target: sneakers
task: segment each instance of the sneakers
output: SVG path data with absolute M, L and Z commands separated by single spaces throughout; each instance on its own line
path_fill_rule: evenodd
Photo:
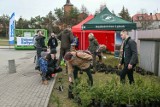
M 51 77 L 55 77 L 55 74 L 53 73 L 52 72 Z
M 48 85 L 48 80 L 42 80 L 42 84 L 47 85 Z
M 47 80 L 51 80 L 51 77 L 46 77 Z

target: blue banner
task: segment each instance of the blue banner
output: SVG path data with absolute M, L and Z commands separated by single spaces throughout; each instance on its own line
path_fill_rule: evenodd
M 121 52 L 122 39 L 119 31 L 116 31 L 115 40 L 115 51 L 114 53 L 116 58 L 117 56 L 119 59 Z
M 10 16 L 9 29 L 9 44 L 14 44 L 14 37 L 15 23 L 15 13 L 12 13 L 11 18 Z

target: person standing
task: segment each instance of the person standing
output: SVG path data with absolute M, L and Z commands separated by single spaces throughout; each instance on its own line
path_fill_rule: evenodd
M 37 56 L 36 60 L 37 59 L 36 65 L 35 69 L 38 70 L 39 70 L 39 65 L 38 61 L 41 56 L 41 52 L 42 52 L 45 47 L 46 49 L 45 42 L 45 38 L 42 34 L 42 31 L 41 30 L 37 30 L 37 35 L 39 35 L 35 38 L 36 42 L 36 46 Z
M 93 33 L 90 33 L 88 36 L 89 41 L 89 45 L 88 50 L 92 53 L 93 57 L 93 70 L 95 73 L 96 69 L 96 59 L 97 51 L 99 47 L 99 44 L 95 38 Z
M 58 45 L 58 43 L 54 33 L 51 33 L 51 36 L 48 41 L 48 44 L 47 44 L 50 49 L 50 52 L 52 50 L 56 50 L 56 48 Z
M 137 45 L 135 41 L 130 38 L 132 37 L 129 37 L 126 30 L 122 30 L 120 34 L 121 34 L 121 38 L 124 40 L 123 45 L 122 59 L 121 60 L 119 65 L 117 66 L 120 67 L 122 66 L 120 65 L 124 65 L 124 67 L 121 72 L 120 75 L 120 79 L 122 83 L 125 83 L 125 77 L 127 74 L 129 81 L 130 84 L 134 83 L 133 70 L 133 69 L 136 65 L 138 62 L 138 56 L 137 49 Z
M 60 63 L 65 54 L 70 51 L 71 44 L 73 40 L 73 38 L 74 38 L 72 33 L 71 30 L 70 26 L 68 26 L 65 30 L 60 33 L 57 37 L 61 42 L 60 53 L 59 59 L 57 64 L 60 65 Z

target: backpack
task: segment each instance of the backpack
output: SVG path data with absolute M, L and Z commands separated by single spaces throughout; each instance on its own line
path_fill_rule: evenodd
M 77 57 L 84 60 L 91 61 L 93 58 L 91 53 L 89 52 L 91 51 L 83 50 L 84 51 L 80 50 L 82 51 L 77 51 L 76 53 L 76 57 Z

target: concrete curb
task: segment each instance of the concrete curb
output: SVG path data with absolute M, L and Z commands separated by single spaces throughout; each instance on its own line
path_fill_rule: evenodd
M 51 87 L 48 94 L 47 98 L 45 102 L 44 107 L 48 107 L 49 101 L 53 88 L 56 81 L 57 73 L 56 74 L 53 81 L 51 85 Z
M 0 49 L 14 49 L 14 46 L 0 46 Z

